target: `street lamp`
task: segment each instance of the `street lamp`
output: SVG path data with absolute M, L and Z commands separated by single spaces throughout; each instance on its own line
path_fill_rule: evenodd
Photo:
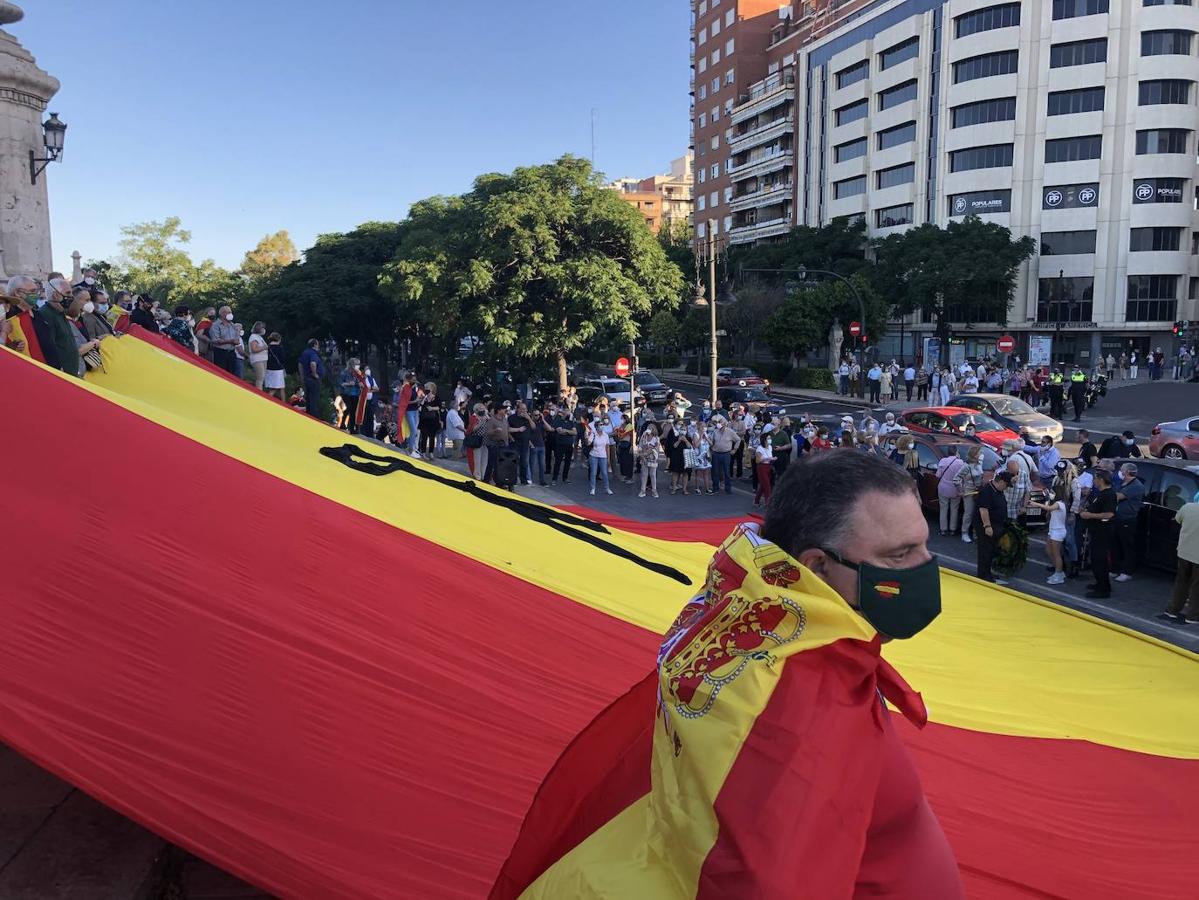
M 33 150 L 29 150 L 29 159 L 31 184 L 37 184 L 37 177 L 46 167 L 51 162 L 57 161 L 61 158 L 67 125 L 59 120 L 56 113 L 50 112 L 50 118 L 43 123 L 43 143 L 47 154 L 46 158 L 38 158 Z
M 709 219 L 707 229 L 709 276 L 709 291 L 706 297 L 701 281 L 697 278 L 693 300 L 691 305 L 696 308 L 710 307 L 710 398 L 713 409 L 717 401 L 717 377 L 716 372 L 718 361 L 717 305 L 735 302 L 735 298 L 727 282 L 722 283 L 718 291 L 716 283 L 715 237 L 713 231 L 717 221 Z
M 830 270 L 810 269 L 801 264 L 794 272 L 799 281 L 804 281 L 809 274 L 825 275 L 836 279 L 843 283 L 847 286 L 859 305 L 861 327 L 865 329 L 866 315 L 864 302 L 858 290 L 852 281 L 841 275 Z M 768 269 L 745 268 L 737 270 L 739 277 L 744 273 L 767 274 L 790 274 L 792 270 L 784 269 Z

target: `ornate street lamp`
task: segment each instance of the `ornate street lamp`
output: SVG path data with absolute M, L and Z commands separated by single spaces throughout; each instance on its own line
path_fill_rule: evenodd
M 43 171 L 50 162 L 59 161 L 62 155 L 67 125 L 59 120 L 56 113 L 51 112 L 49 118 L 43 124 L 44 137 L 43 141 L 47 156 L 43 158 L 38 158 L 33 150 L 29 150 L 29 159 L 31 179 L 31 184 L 36 184 L 38 175 Z

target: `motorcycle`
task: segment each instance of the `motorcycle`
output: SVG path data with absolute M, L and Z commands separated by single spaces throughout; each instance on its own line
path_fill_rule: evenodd
M 1096 373 L 1091 379 L 1088 385 L 1086 396 L 1086 402 L 1087 408 L 1093 408 L 1100 398 L 1106 396 L 1108 388 L 1108 379 L 1103 373 Z

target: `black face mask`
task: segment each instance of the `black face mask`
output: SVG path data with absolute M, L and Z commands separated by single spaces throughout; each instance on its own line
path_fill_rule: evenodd
M 867 563 L 852 563 L 830 549 L 822 548 L 823 552 L 836 562 L 858 572 L 858 607 L 864 618 L 881 633 L 896 639 L 911 638 L 929 625 L 941 613 L 941 596 L 939 567 L 935 556 L 915 567 L 900 569 L 881 568 Z

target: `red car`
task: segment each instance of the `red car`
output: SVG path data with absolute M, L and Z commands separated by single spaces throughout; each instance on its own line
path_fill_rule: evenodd
M 739 367 L 717 368 L 717 386 L 736 387 L 760 387 L 766 390 L 770 387 L 770 382 L 756 373 L 752 369 Z
M 966 425 L 973 422 L 977 439 L 994 449 L 999 449 L 1005 440 L 1018 440 L 1018 434 L 1006 428 L 987 415 L 974 410 L 958 407 L 931 407 L 905 411 L 897 419 L 898 423 L 915 433 L 927 433 L 966 436 Z

